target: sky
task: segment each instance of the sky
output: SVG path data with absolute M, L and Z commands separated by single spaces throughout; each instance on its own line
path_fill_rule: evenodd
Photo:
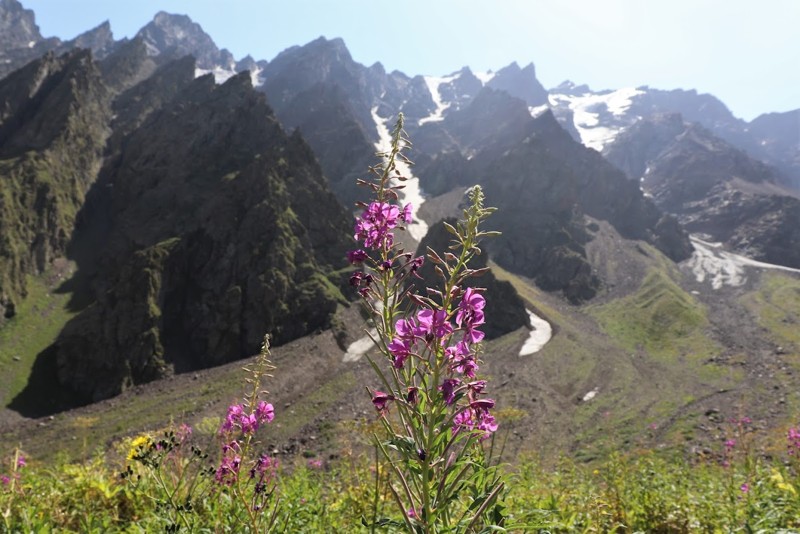
M 468 65 L 473 71 L 496 70 L 515 61 L 521 66 L 534 62 L 539 81 L 548 89 L 568 79 L 596 90 L 646 85 L 661 89 L 693 89 L 719 97 L 736 116 L 749 121 L 761 113 L 800 109 L 800 0 L 405 0 L 401 2 L 377 0 L 20 0 L 25 7 L 34 10 L 42 35 L 69 39 L 109 19 L 115 38 L 131 37 L 160 10 L 188 15 L 208 33 L 219 47 L 229 49 L 238 60 L 247 54 L 268 61 L 290 46 L 304 44 L 320 36 L 343 38 L 354 59 L 368 66 L 379 60 L 388 71 L 399 70 L 409 75 L 446 75 Z

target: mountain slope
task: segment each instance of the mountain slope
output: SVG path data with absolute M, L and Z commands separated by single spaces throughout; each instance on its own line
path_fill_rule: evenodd
M 91 401 L 114 395 L 130 385 L 163 376 L 172 368 L 179 371 L 219 364 L 257 352 L 265 332 L 279 344 L 328 325 L 339 294 L 325 275 L 331 264 L 343 256 L 348 225 L 343 210 L 328 191 L 310 151 L 300 137 L 287 138 L 261 97 L 253 91 L 248 74 L 241 74 L 216 87 L 211 75 L 195 80 L 127 137 L 121 154 L 107 162 L 91 203 L 84 208 L 83 221 L 87 227 L 106 224 L 111 230 L 99 244 L 96 302 L 67 324 L 55 345 L 60 383 Z

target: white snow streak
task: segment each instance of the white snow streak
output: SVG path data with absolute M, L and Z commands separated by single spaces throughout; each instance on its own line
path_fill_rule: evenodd
M 550 340 L 552 336 L 552 328 L 550 324 L 530 310 L 526 310 L 529 316 L 532 331 L 520 350 L 519 356 L 524 356 L 534 354 L 543 348 Z
M 484 86 L 496 75 L 491 70 L 486 72 L 474 72 L 475 77 L 479 79 Z
M 215 66 L 214 69 L 205 69 L 195 68 L 195 78 L 197 78 L 205 75 L 211 73 L 214 75 L 215 83 L 218 84 L 222 84 L 237 73 L 231 69 L 225 69 L 220 66 Z
M 625 88 L 603 94 L 586 93 L 581 95 L 574 95 L 552 94 L 548 96 L 551 105 L 561 107 L 568 107 L 574 114 L 574 124 L 580 135 L 582 143 L 588 147 L 600 151 L 607 144 L 612 141 L 628 121 L 624 121 L 625 115 L 632 102 L 632 97 L 645 93 L 635 88 Z M 615 118 L 624 120 L 620 123 L 610 126 L 600 126 L 600 113 L 604 108 Z
M 707 278 L 714 289 L 719 289 L 725 285 L 736 287 L 744 284 L 747 280 L 744 267 L 751 267 L 765 269 L 773 269 L 791 272 L 800 273 L 800 269 L 760 262 L 743 256 L 728 252 L 722 249 L 722 244 L 705 241 L 694 235 L 690 237 L 696 250 L 686 264 L 692 271 L 697 282 L 703 283 Z
M 551 107 L 547 104 L 544 104 L 540 106 L 529 106 L 529 112 L 534 119 L 538 117 L 547 111 Z
M 413 175 L 409 165 L 399 159 L 396 163 L 396 167 L 407 180 L 403 182 L 393 183 L 393 185 L 402 185 L 406 186 L 398 191 L 399 200 L 402 205 L 409 203 L 412 205 L 412 212 L 413 222 L 407 225 L 407 230 L 411 237 L 419 242 L 428 232 L 428 225 L 417 217 L 418 211 L 424 200 L 420 187 L 419 179 Z M 389 151 L 391 146 L 391 134 L 385 120 L 380 117 L 377 113 L 378 106 L 374 106 L 371 111 L 377 129 L 380 140 L 374 145 L 378 151 Z
M 442 121 L 444 119 L 443 114 L 446 109 L 450 106 L 450 103 L 443 103 L 439 90 L 439 86 L 443 84 L 449 83 L 457 77 L 452 75 L 445 77 L 435 77 L 425 76 L 424 80 L 430 92 L 436 108 L 428 117 L 423 118 L 418 121 L 418 125 L 421 126 L 426 123 Z
M 377 337 L 377 331 L 373 328 L 368 334 L 349 345 L 346 352 L 343 357 L 343 363 L 355 362 L 359 360 L 370 350 L 375 346 L 373 340 L 373 338 Z

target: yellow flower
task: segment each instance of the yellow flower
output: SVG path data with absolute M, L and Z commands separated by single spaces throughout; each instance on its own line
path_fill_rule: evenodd
M 152 443 L 152 439 L 148 435 L 144 434 L 139 436 L 132 440 L 130 448 L 127 457 L 128 460 L 132 460 L 135 456 L 140 454 L 145 448 L 149 447 Z

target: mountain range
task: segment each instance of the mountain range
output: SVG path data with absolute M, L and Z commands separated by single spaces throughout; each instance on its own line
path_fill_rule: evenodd
M 107 22 L 69 41 L 41 37 L 32 12 L 15 0 L 0 0 L 0 313 L 0 364 L 13 370 L 2 394 L 7 420 L 48 415 L 89 403 L 103 411 L 102 401 L 172 377 L 219 367 L 256 353 L 266 331 L 318 380 L 329 380 L 312 371 L 315 355 L 292 349 L 325 334 L 333 338 L 319 354 L 328 370 L 345 369 L 355 377 L 340 395 L 354 398 L 369 369 L 350 348 L 362 336 L 344 255 L 350 244 L 352 205 L 366 196 L 357 186 L 400 111 L 413 144 L 410 178 L 424 202 L 414 207 L 424 229 L 403 238 L 406 249 L 447 242 L 438 221 L 458 215 L 464 189 L 478 182 L 498 212 L 489 221 L 502 235 L 487 244 L 484 260 L 494 273 L 481 282 L 502 297 L 488 301 L 493 316 L 489 346 L 497 356 L 489 371 L 504 382 L 499 395 L 527 414 L 514 432 L 525 440 L 546 430 L 556 444 L 580 448 L 611 428 L 628 440 L 637 419 L 657 421 L 662 429 L 651 439 L 696 445 L 720 433 L 720 398 L 747 405 L 768 429 L 781 425 L 799 402 L 793 370 L 800 360 L 800 276 L 800 111 L 765 114 L 748 123 L 734 117 L 718 98 L 693 91 L 635 88 L 601 91 L 567 82 L 548 90 L 537 80 L 535 66 L 512 64 L 488 74 L 464 69 L 442 77 L 413 76 L 355 62 L 341 39 L 320 39 L 285 50 L 272 60 L 236 59 L 186 16 L 160 12 L 131 39 L 115 40 Z M 554 336 L 539 353 L 523 358 L 518 346 L 533 328 L 529 314 L 546 319 Z M 46 324 L 53 334 L 34 350 L 21 332 Z M 302 394 L 287 384 L 275 388 L 287 403 L 301 402 Z M 591 422 L 593 429 L 574 436 L 551 427 Z M 325 416 L 327 405 L 316 408 L 309 426 Z M 665 391 L 677 391 L 676 399 L 658 400 Z M 772 390 L 782 402 L 769 401 Z

